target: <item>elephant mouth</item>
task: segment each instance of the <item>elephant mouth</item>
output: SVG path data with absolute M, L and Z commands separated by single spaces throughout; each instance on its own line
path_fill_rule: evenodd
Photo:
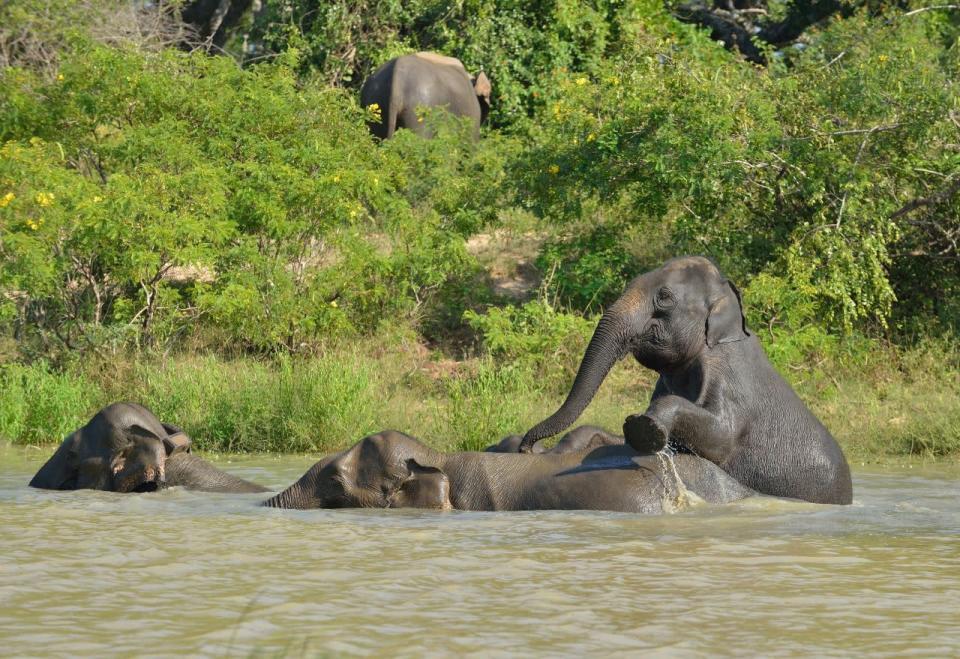
M 124 493 L 148 493 L 155 492 L 165 487 L 164 481 L 158 478 L 153 474 L 134 474 L 122 479 L 115 483 L 114 491 Z

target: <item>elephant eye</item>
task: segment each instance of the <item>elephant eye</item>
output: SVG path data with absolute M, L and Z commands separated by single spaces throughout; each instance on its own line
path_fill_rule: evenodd
M 655 304 L 658 308 L 665 309 L 669 309 L 675 306 L 676 302 L 672 293 L 667 287 L 662 287 L 656 292 Z

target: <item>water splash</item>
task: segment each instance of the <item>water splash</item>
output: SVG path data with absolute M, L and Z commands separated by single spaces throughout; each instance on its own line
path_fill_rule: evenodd
M 661 498 L 664 513 L 671 514 L 687 510 L 701 498 L 689 491 L 686 487 L 678 472 L 674 458 L 675 452 L 668 446 L 655 454 L 661 467 L 663 491 Z

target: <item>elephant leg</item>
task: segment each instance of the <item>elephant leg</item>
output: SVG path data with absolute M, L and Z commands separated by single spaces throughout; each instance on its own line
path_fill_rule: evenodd
M 396 128 L 406 128 L 419 135 L 429 137 L 431 136 L 421 113 L 419 116 L 415 108 L 404 108 L 397 113 L 396 122 Z
M 632 415 L 626 419 L 623 427 L 626 443 L 639 452 L 654 452 L 664 448 L 670 438 L 677 440 L 699 455 L 718 464 L 722 463 L 732 450 L 735 441 L 736 431 L 733 424 L 721 417 L 679 396 L 667 395 L 653 400 L 644 414 Z

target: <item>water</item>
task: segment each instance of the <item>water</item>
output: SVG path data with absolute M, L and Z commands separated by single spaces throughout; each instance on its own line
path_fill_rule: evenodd
M 960 654 L 960 469 L 953 467 L 855 471 L 855 505 L 834 507 L 755 499 L 718 509 L 700 505 L 685 513 L 658 517 L 578 512 L 480 513 L 379 510 L 281 511 L 256 507 L 263 495 L 217 495 L 175 491 L 138 495 L 30 490 L 26 482 L 48 453 L 0 447 L 0 656 L 279 656 L 324 655 L 481 656 L 649 654 L 655 656 L 809 656 L 890 655 L 953 656 Z M 278 489 L 294 481 L 314 460 L 256 458 L 219 464 L 225 469 Z

